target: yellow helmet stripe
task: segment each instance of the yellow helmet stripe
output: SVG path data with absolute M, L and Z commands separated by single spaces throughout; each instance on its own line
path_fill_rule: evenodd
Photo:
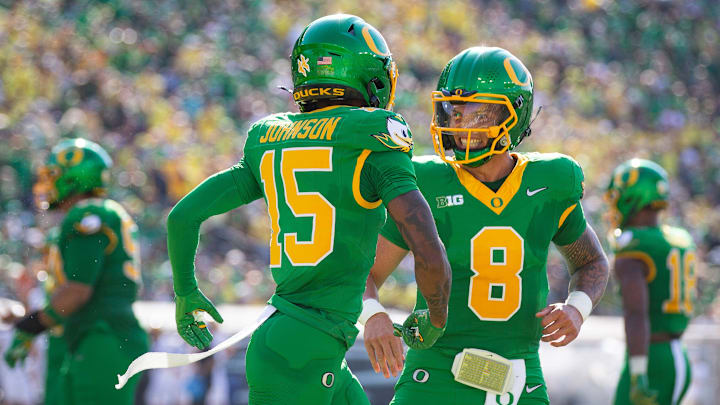
M 511 57 L 507 57 L 504 61 L 504 66 L 509 76 L 513 83 L 519 86 L 525 86 L 529 84 L 529 75 L 526 75 L 527 78 L 525 82 L 520 82 L 513 67 L 512 66 L 510 61 Z
M 366 26 L 362 28 L 362 35 L 371 51 L 381 56 L 389 56 L 391 55 L 389 51 L 387 52 L 381 52 L 377 47 L 372 37 L 369 32 L 369 28 L 370 27 Z

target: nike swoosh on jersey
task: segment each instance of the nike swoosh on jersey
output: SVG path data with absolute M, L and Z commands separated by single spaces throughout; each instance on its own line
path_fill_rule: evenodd
M 533 387 L 526 386 L 526 392 L 529 393 L 530 393 L 539 388 L 543 385 L 541 384 L 539 384 Z
M 547 189 L 547 187 L 543 187 L 532 191 L 528 188 L 526 191 L 527 196 L 532 196 L 546 189 Z

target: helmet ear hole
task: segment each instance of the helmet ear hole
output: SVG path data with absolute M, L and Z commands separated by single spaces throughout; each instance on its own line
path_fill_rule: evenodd
M 371 95 L 369 98 L 370 106 L 375 108 L 379 107 L 380 102 L 379 101 L 378 97 L 374 95 Z
M 378 78 L 374 78 L 368 82 L 366 87 L 367 89 L 368 99 L 370 106 L 376 108 L 380 106 L 380 101 L 376 94 L 378 90 L 384 88 L 384 86 Z

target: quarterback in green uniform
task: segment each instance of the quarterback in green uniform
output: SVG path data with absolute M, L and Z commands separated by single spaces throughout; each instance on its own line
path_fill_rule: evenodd
M 430 350 L 415 350 L 411 345 L 392 404 L 549 404 L 538 354 L 539 340 L 551 342 L 553 346 L 564 346 L 576 338 L 584 320 L 601 297 L 607 282 L 608 264 L 594 231 L 587 225 L 580 202 L 583 195 L 583 171 L 574 160 L 562 154 L 510 153 L 530 132 L 530 119 L 533 103 L 533 83 L 530 73 L 519 59 L 504 49 L 491 47 L 473 47 L 461 52 L 447 64 L 431 97 L 434 109 L 431 131 L 437 155 L 418 157 L 413 160 L 420 190 L 430 205 L 452 268 L 452 286 L 446 331 Z M 407 244 L 394 223 L 388 220 L 378 242 L 377 257 L 369 278 L 361 321 L 365 321 L 365 344 L 374 369 L 387 375 L 400 371 L 404 357 L 400 340 L 393 336 L 393 324 L 377 301 L 377 289 L 408 253 Z M 570 295 L 566 303 L 546 304 L 548 289 L 546 262 L 551 241 L 567 259 L 571 271 Z M 406 325 L 394 327 L 405 339 L 414 332 Z M 423 308 L 427 303 L 418 295 L 415 309 Z
M 318 404 L 369 403 L 360 385 L 347 367 L 343 357 L 359 333 L 354 325 L 361 310 L 366 278 L 373 262 L 378 233 L 386 219 L 386 209 L 403 231 L 418 260 L 416 270 L 419 288 L 429 304 L 429 316 L 415 316 L 418 338 L 430 346 L 444 332 L 450 286 L 450 269 L 428 206 L 418 190 L 411 160 L 412 137 L 403 117 L 390 111 L 396 86 L 397 71 L 386 42 L 376 29 L 356 16 L 338 14 L 320 18 L 305 28 L 296 42 L 291 55 L 294 98 L 302 112 L 273 114 L 252 124 L 240 163 L 205 180 L 174 207 L 168 218 L 168 250 L 173 272 L 178 332 L 189 344 L 204 349 L 213 338 L 202 321 L 196 320 L 195 311 L 205 311 L 222 323 L 222 319 L 211 302 L 199 291 L 193 268 L 200 224 L 210 217 L 264 197 L 270 221 L 270 269 L 278 288 L 268 303 L 278 310 L 253 333 L 246 356 L 250 404 Z
M 614 271 L 620 286 L 623 302 L 627 348 L 627 356 L 615 396 L 615 405 L 675 405 L 681 402 L 690 384 L 690 366 L 685 349 L 679 339 L 686 328 L 692 314 L 695 297 L 695 270 L 696 256 L 694 241 L 685 229 L 659 224 L 658 214 L 668 205 L 668 179 L 665 170 L 654 162 L 641 159 L 631 159 L 615 169 L 608 187 L 607 198 L 610 205 L 612 228 L 616 228 L 612 235 L 612 243 L 615 254 Z
M 135 317 L 131 307 L 140 284 L 139 251 L 136 242 L 136 226 L 128 214 L 117 202 L 102 197 L 105 191 L 107 172 L 112 160 L 97 143 L 77 138 L 61 142 L 52 150 L 47 165 L 38 172 L 38 180 L 33 189 L 38 207 L 42 209 L 59 209 L 66 212 L 57 241 L 57 249 L 52 255 L 58 284 L 47 307 L 26 316 L 15 325 L 15 335 L 11 346 L 5 354 L 5 360 L 12 366 L 25 358 L 33 338 L 40 333 L 56 325 L 63 325 L 63 339 L 68 346 L 59 378 L 63 399 L 54 398 L 55 402 L 71 405 L 80 404 L 132 404 L 136 380 L 120 391 L 113 388 L 117 372 L 126 368 L 134 358 L 148 349 L 147 336 Z

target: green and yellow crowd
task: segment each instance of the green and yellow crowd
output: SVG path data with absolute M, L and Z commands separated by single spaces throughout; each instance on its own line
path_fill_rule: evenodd
M 35 213 L 31 192 L 34 168 L 46 158 L 43 153 L 63 137 L 82 136 L 98 141 L 114 158 L 112 196 L 126 206 L 141 230 L 144 300 L 171 300 L 172 291 L 164 222 L 170 208 L 205 177 L 239 161 L 248 125 L 271 112 L 296 110 L 290 94 L 279 86 L 291 86 L 289 52 L 300 30 L 313 19 L 333 12 L 358 14 L 379 29 L 387 39 L 400 71 L 396 110 L 405 116 L 413 130 L 417 155 L 434 153 L 429 135 L 430 93 L 444 64 L 460 50 L 473 45 L 502 46 L 520 57 L 534 75 L 536 106 L 542 106 L 530 137 L 519 147 L 523 150 L 558 151 L 574 156 L 586 171 L 585 211 L 598 232 L 605 233 L 603 193 L 612 167 L 633 156 L 653 159 L 672 174 L 670 219 L 689 228 L 700 245 L 706 265 L 700 272 L 701 286 L 718 286 L 720 262 L 720 102 L 716 96 L 720 91 L 720 3 L 713 1 L 604 0 L 412 1 L 360 1 L 161 0 L 47 1 L 26 2 L 0 1 L 0 296 L 24 299 L 21 286 L 46 277 L 40 258 L 45 233 L 53 218 Z M 205 224 L 197 265 L 202 289 L 217 303 L 263 303 L 274 289 L 268 270 L 266 209 L 262 201 Z M 387 300 L 409 308 L 415 297 L 410 266 L 390 280 Z M 564 299 L 568 276 L 558 255 L 549 264 L 552 298 Z M 609 293 L 597 311 L 606 314 L 620 314 L 617 294 Z M 706 287 L 703 311 L 720 316 L 720 305 L 710 303 L 717 290 Z

